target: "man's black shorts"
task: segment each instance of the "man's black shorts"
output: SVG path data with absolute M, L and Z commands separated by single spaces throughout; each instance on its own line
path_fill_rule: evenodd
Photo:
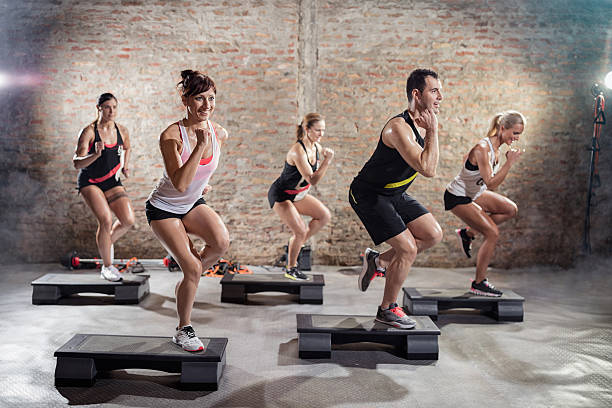
M 406 229 L 406 225 L 423 215 L 430 212 L 416 200 L 404 192 L 399 194 L 389 196 L 379 194 L 358 182 L 353 181 L 349 190 L 349 202 L 367 230 L 375 245 L 378 245 L 401 233 Z

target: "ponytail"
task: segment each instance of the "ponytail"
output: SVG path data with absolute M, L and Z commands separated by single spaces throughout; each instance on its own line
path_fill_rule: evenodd
M 299 125 L 297 125 L 296 135 L 297 141 L 301 141 L 305 134 L 305 129 L 313 126 L 317 122 L 325 120 L 322 115 L 318 113 L 308 113 L 302 120 Z
M 486 137 L 490 138 L 498 135 L 499 131 L 500 131 L 502 126 L 506 129 L 508 129 L 517 124 L 526 124 L 526 119 L 523 114 L 517 111 L 513 110 L 509 110 L 496 114 L 492 120 L 488 131 Z
M 500 119 L 502 118 L 503 114 L 504 113 L 499 113 L 494 116 L 494 117 L 491 122 L 489 129 L 486 135 L 487 138 L 490 138 L 496 136 L 500 127 Z

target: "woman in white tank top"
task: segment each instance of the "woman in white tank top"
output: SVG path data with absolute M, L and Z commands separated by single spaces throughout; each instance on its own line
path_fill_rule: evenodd
M 471 242 L 477 234 L 482 234 L 484 240 L 478 252 L 476 266 L 476 274 L 470 289 L 473 294 L 488 296 L 501 296 L 502 292 L 487 281 L 487 270 L 493 254 L 499 234 L 498 225 L 516 216 L 518 209 L 516 204 L 502 195 L 488 190 L 495 190 L 504 180 L 513 164 L 517 162 L 521 155 L 521 150 L 511 148 L 506 153 L 506 162 L 499 167 L 499 147 L 504 144 L 511 146 L 513 142 L 518 141 L 524 129 L 526 121 L 523 115 L 516 111 L 507 111 L 498 114 L 494 117 L 486 137 L 470 150 L 460 172 L 447 187 L 444 197 L 445 209 L 450 211 L 466 223 L 468 227 L 456 230 L 463 251 L 467 257 L 471 258 Z
M 195 334 L 190 321 L 193 304 L 202 272 L 210 267 L 225 253 L 229 246 L 229 234 L 220 216 L 206 204 L 202 196 L 209 189 L 208 182 L 219 162 L 220 148 L 229 135 L 224 128 L 210 120 L 215 108 L 216 87 L 211 78 L 196 71 L 186 70 L 181 73 L 182 79 L 178 85 L 186 111 L 186 117 L 172 124 L 162 132 L 159 141 L 164 164 L 164 174 L 150 195 L 146 207 L 146 215 L 153 232 L 179 265 L 183 273 L 183 279 L 177 284 L 175 292 L 179 321 L 173 341 L 184 349 L 190 351 L 203 350 L 203 344 Z M 204 240 L 206 246 L 198 251 L 187 234 L 194 235 Z

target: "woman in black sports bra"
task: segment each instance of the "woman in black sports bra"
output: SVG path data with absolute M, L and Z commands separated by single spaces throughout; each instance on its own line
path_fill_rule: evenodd
M 334 155 L 333 149 L 322 148 L 319 142 L 325 131 L 325 120 L 319 113 L 308 113 L 297 128 L 297 141 L 287 153 L 283 171 L 279 178 L 273 183 L 268 192 L 268 198 L 270 205 L 283 222 L 290 228 L 293 234 L 289 240 L 287 265 L 285 269 L 285 277 L 296 280 L 308 278 L 297 268 L 297 260 L 300 249 L 304 243 L 330 221 L 331 215 L 329 209 L 314 197 L 308 194 L 311 185 L 316 185 L 324 175 Z M 306 215 L 313 218 L 307 226 L 300 215 Z M 322 162 L 319 156 L 323 156 Z
M 108 280 L 115 281 L 121 280 L 121 276 L 116 268 L 112 265 L 113 259 L 113 245 L 134 223 L 135 218 L 131 203 L 120 180 L 121 173 L 128 178 L 128 165 L 130 153 L 130 141 L 127 129 L 115 122 L 117 107 L 117 100 L 111 93 L 103 93 L 98 99 L 97 107 L 98 113 L 96 120 L 83 129 L 80 133 L 73 161 L 75 168 L 79 169 L 78 184 L 79 192 L 96 217 L 98 222 L 96 241 L 100 255 L 103 260 L 103 266 L 101 270 L 101 277 Z M 112 217 L 113 212 L 118 219 L 113 223 Z

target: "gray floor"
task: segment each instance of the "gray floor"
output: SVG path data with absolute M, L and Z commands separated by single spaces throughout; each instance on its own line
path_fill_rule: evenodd
M 608 260 L 592 259 L 569 270 L 552 267 L 490 272 L 491 279 L 498 287 L 511 289 L 526 298 L 524 323 L 501 323 L 466 310 L 442 315 L 437 323 L 441 330 L 439 361 L 405 361 L 385 347 L 370 344 L 346 346 L 334 351 L 332 360 L 300 360 L 297 355 L 296 313 L 373 314 L 382 292 L 383 280 L 377 279 L 365 295 L 356 289 L 356 268 L 314 266 L 314 272 L 325 274 L 324 305 L 298 305 L 293 296 L 273 293 L 249 295 L 252 305 L 221 304 L 219 280 L 214 278 L 202 278 L 193 315 L 193 322 L 199 336 L 228 337 L 227 366 L 218 391 L 180 391 L 177 386 L 178 376 L 150 370 L 119 370 L 100 378 L 92 388 L 54 387 L 55 350 L 76 333 L 93 333 L 170 336 L 176 323 L 173 290 L 178 274 L 149 267 L 151 294 L 138 305 L 119 306 L 104 298 L 80 297 L 62 305 L 32 306 L 30 281 L 46 273 L 68 272 L 58 265 L 16 265 L 0 267 L 0 406 L 21 407 L 65 406 L 160 407 L 435 407 L 611 407 L 612 402 L 612 282 Z M 425 288 L 448 288 L 468 285 L 471 269 L 414 268 L 406 285 Z

